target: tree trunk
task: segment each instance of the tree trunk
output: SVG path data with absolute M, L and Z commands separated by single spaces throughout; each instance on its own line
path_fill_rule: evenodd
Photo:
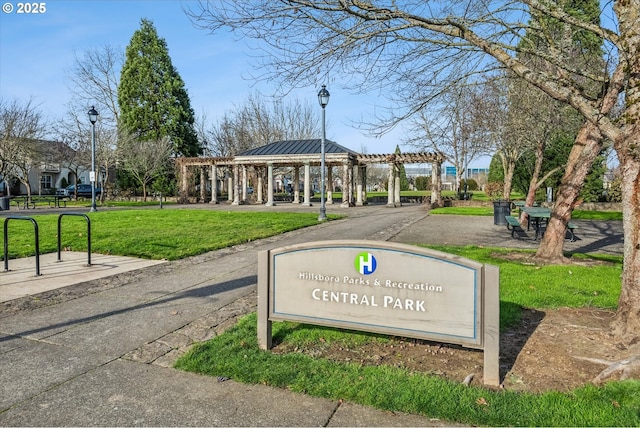
M 536 193 L 539 186 L 538 182 L 542 168 L 544 156 L 545 141 L 540 141 L 536 146 L 536 157 L 533 171 L 527 195 L 525 201 L 525 206 L 533 206 L 535 199 Z M 526 213 L 523 211 L 519 220 L 522 225 L 526 221 L 527 217 Z
M 599 131 L 593 123 L 587 121 L 579 131 L 568 159 L 565 172 L 560 185 L 556 202 L 536 256 L 541 259 L 552 262 L 564 262 L 563 252 L 566 227 L 587 174 L 595 159 L 602 149 L 602 137 Z
M 640 14 L 640 1 L 629 2 L 615 1 L 614 9 L 619 18 L 621 33 L 626 35 L 620 42 L 627 52 L 625 65 L 629 78 L 625 95 L 625 110 L 622 116 L 624 123 L 621 135 L 613 141 L 620 163 L 622 175 L 622 189 L 624 248 L 622 287 L 618 303 L 618 309 L 614 323 L 615 333 L 627 344 L 638 344 L 640 331 L 640 32 L 638 32 L 638 18 Z
M 27 191 L 27 195 L 30 199 L 32 195 L 29 179 L 28 181 L 28 174 L 26 174 L 27 179 L 25 180 L 24 180 L 21 178 L 19 178 L 19 181 L 23 184 L 25 185 Z
M 512 185 L 513 178 L 515 167 L 515 163 L 509 161 L 504 168 L 504 176 L 503 199 L 506 200 L 510 200 Z
M 640 154 L 636 153 L 636 155 L 628 154 L 626 159 L 621 157 L 622 183 L 622 193 L 624 241 L 624 267 L 622 277 L 622 288 L 618 303 L 618 309 L 613 325 L 616 335 L 627 344 L 632 344 L 640 342 Z M 635 140 L 640 140 L 637 134 Z M 631 143 L 626 146 L 631 147 Z

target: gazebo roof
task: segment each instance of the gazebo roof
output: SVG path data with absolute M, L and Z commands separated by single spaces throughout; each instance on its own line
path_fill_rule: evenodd
M 279 141 L 255 148 L 246 151 L 237 155 L 241 157 L 248 156 L 266 156 L 289 155 L 312 154 L 321 154 L 321 139 L 307 139 L 305 140 L 291 140 Z M 358 155 L 358 153 L 344 147 L 330 140 L 325 140 L 325 154 L 343 154 Z

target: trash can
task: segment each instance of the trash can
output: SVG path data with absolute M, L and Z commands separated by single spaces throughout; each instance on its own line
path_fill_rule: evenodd
M 511 215 L 511 201 L 493 201 L 494 209 L 494 225 L 507 225 L 507 220 L 506 222 L 505 216 Z
M 0 210 L 4 210 L 8 211 L 10 207 L 10 197 L 6 196 L 4 197 L 0 197 Z

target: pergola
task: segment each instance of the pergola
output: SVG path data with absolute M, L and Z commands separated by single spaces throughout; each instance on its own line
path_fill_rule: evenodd
M 218 203 L 217 194 L 219 181 L 228 188 L 228 200 L 235 205 L 247 202 L 248 170 L 253 168 L 257 177 L 256 202 L 268 206 L 275 206 L 274 193 L 274 168 L 291 167 L 293 171 L 293 203 L 300 203 L 300 170 L 303 169 L 303 205 L 311 205 L 310 198 L 311 191 L 310 168 L 321 164 L 321 140 L 317 139 L 279 141 L 249 150 L 232 157 L 215 157 L 177 158 L 176 165 L 180 178 L 180 190 L 183 198 L 188 198 L 188 170 L 195 167 L 208 168 L 212 192 L 210 203 Z M 412 153 L 367 155 L 355 152 L 329 140 L 325 140 L 325 162 L 327 170 L 327 183 L 333 183 L 334 167 L 341 174 L 342 186 L 342 206 L 363 205 L 366 201 L 366 167 L 372 164 L 385 164 L 389 165 L 388 182 L 388 206 L 400 206 L 400 184 L 399 173 L 401 165 L 415 163 L 432 163 L 432 203 L 440 203 L 440 173 L 443 160 L 441 155 L 426 152 Z M 203 172 L 200 183 L 201 200 L 205 200 L 205 175 Z M 327 203 L 333 203 L 332 193 L 333 187 L 327 186 Z M 264 190 L 266 180 L 266 202 L 264 198 Z

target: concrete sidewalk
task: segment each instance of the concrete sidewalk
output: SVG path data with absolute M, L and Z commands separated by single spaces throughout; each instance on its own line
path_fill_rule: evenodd
M 128 282 L 121 278 L 121 284 L 112 288 L 95 288 L 91 281 L 61 289 L 59 294 L 50 294 L 46 303 L 27 310 L 7 304 L 0 315 L 0 425 L 5 426 L 374 426 L 418 426 L 443 424 L 437 420 L 411 415 L 397 414 L 337 401 L 316 398 L 258 385 L 247 385 L 178 371 L 168 367 L 193 341 L 207 339 L 255 307 L 255 295 L 257 251 L 298 242 L 328 239 L 388 239 L 410 224 L 427 215 L 419 206 L 394 209 L 371 207 L 366 210 L 355 210 L 348 219 L 327 223 L 256 242 L 177 262 L 169 262 L 143 269 L 144 275 L 133 273 Z M 75 288 L 75 293 L 66 293 L 67 288 Z
M 494 226 L 490 217 L 428 216 L 421 206 L 406 206 L 394 209 L 371 206 L 348 209 L 348 218 L 179 261 L 149 266 L 103 279 L 83 281 L 31 297 L 18 298 L 0 305 L 0 423 L 4 426 L 406 426 L 451 425 L 446 422 L 419 416 L 393 413 L 343 402 L 316 398 L 259 385 L 250 385 L 182 372 L 171 368 L 172 363 L 194 343 L 214 336 L 256 307 L 257 251 L 303 242 L 330 239 L 360 239 L 447 243 L 476 236 L 476 244 L 489 245 L 503 239 L 515 245 L 506 228 Z M 598 244 L 584 239 L 576 245 L 586 246 Z M 615 252 L 615 241 L 606 251 Z M 530 245 L 524 240 L 518 245 Z
M 56 253 L 41 254 L 38 259 L 34 256 L 15 260 L 8 260 L 9 271 L 0 273 L 0 302 L 5 302 L 54 290 L 76 284 L 108 277 L 127 272 L 163 263 L 165 261 L 150 260 L 119 256 L 96 254 L 91 254 L 89 263 L 89 254 L 80 252 L 66 252 L 61 252 L 60 262 Z M 36 275 L 38 266 L 40 275 Z

